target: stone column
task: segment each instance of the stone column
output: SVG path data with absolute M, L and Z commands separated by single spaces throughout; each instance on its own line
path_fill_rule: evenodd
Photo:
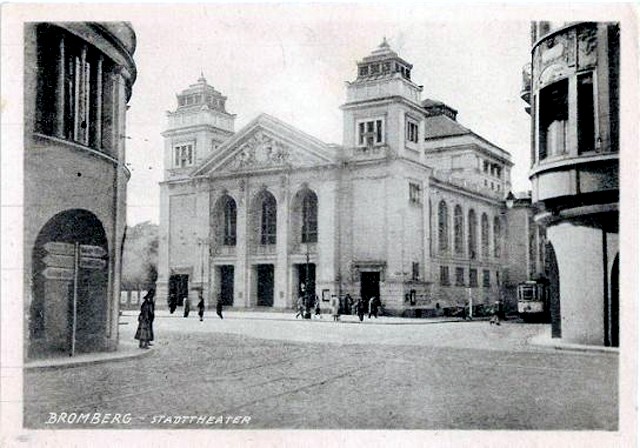
M 237 197 L 236 244 L 236 261 L 234 271 L 234 306 L 243 307 L 250 307 L 249 284 L 249 269 L 251 268 L 248 262 L 249 239 L 248 210 L 250 206 L 250 199 L 249 190 L 246 179 L 240 179 Z
M 279 188 L 277 198 L 277 214 L 276 245 L 276 261 L 274 269 L 274 308 L 285 308 L 287 304 L 289 269 L 289 265 L 288 248 L 290 203 L 289 182 L 288 175 L 281 175 L 279 181 Z

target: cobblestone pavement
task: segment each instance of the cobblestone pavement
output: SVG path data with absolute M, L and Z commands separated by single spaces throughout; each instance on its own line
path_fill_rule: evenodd
M 282 428 L 367 429 L 617 429 L 618 358 L 617 354 L 557 352 L 527 345 L 526 341 L 540 332 L 541 326 L 506 323 L 497 328 L 485 322 L 389 325 L 366 323 L 314 321 L 263 319 L 228 312 L 224 321 L 210 315 L 201 323 L 194 314 L 188 319 L 160 314 L 155 323 L 156 341 L 152 355 L 137 359 L 52 370 L 25 371 L 25 426 L 29 428 L 150 428 L 167 429 L 190 428 L 234 429 Z M 135 330 L 135 315 L 122 317 L 121 339 L 131 339 Z M 91 414 L 87 423 L 61 423 L 61 413 Z M 133 418 L 127 423 L 114 421 L 114 414 L 128 414 Z M 93 413 L 99 413 L 105 424 L 92 424 Z M 167 416 L 188 416 L 192 418 L 168 421 Z

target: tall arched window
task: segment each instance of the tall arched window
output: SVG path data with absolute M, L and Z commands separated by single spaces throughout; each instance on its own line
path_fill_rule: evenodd
M 263 196 L 261 205 L 260 236 L 260 245 L 269 245 L 276 244 L 277 213 L 277 206 L 275 198 L 271 193 L 266 192 Z
M 494 221 L 493 225 L 494 229 L 493 237 L 494 241 L 494 256 L 497 258 L 501 256 L 501 226 L 500 219 L 497 215 L 495 218 L 494 216 Z
M 237 210 L 235 201 L 229 195 L 224 199 L 223 212 L 223 246 L 236 246 L 236 230 Z
M 439 202 L 438 211 L 438 249 L 440 253 L 445 253 L 448 249 L 448 211 L 447 206 L 444 200 Z
M 485 257 L 489 257 L 489 246 L 490 242 L 489 241 L 489 222 L 487 214 L 483 212 L 481 219 L 481 234 L 482 256 Z
M 302 220 L 301 243 L 316 243 L 318 238 L 318 214 L 317 209 L 318 205 L 317 201 L 317 197 L 315 193 L 309 190 L 306 193 L 303 199 L 302 206 Z
M 456 205 L 454 211 L 454 245 L 456 254 L 464 254 L 464 218 L 462 209 L 460 205 Z
M 468 248 L 469 258 L 473 259 L 477 259 L 477 223 L 475 211 L 471 209 L 468 214 Z

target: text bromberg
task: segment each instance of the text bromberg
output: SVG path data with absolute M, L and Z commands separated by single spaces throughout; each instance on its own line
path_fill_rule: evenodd
M 64 412 L 59 413 L 49 412 L 49 416 L 45 423 L 46 424 L 88 424 L 95 425 L 118 424 L 129 425 L 132 418 L 130 413 L 80 413 L 72 412 L 68 413 Z

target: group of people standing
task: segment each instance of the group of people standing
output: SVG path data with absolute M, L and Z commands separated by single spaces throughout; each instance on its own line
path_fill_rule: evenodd
M 340 315 L 358 315 L 360 321 L 364 321 L 364 317 L 367 313 L 369 318 L 373 317 L 377 318 L 381 308 L 381 303 L 379 298 L 374 296 L 367 299 L 359 298 L 355 302 L 349 293 L 344 296 L 340 298 L 336 295 L 332 295 L 329 304 L 331 308 L 331 313 L 334 321 L 340 321 Z M 295 317 L 305 316 L 305 312 L 310 315 L 310 307 L 306 305 L 307 302 L 303 296 L 298 299 L 298 312 Z M 315 310 L 315 315 L 321 317 L 320 301 L 316 295 L 312 306 Z
M 139 341 L 139 348 L 143 349 L 147 349 L 151 346 L 154 339 L 153 324 L 155 316 L 155 289 L 150 289 L 144 297 L 142 302 L 138 319 L 138 327 L 136 332 L 134 338 Z M 201 291 L 199 294 L 199 301 L 197 305 L 198 310 L 199 320 L 203 322 L 206 305 Z M 183 300 L 183 317 L 188 318 L 191 309 L 190 300 L 187 296 Z M 222 300 L 218 299 L 216 306 L 216 314 L 223 320 L 223 307 Z M 169 300 L 169 310 L 172 315 L 177 306 L 177 300 Z

